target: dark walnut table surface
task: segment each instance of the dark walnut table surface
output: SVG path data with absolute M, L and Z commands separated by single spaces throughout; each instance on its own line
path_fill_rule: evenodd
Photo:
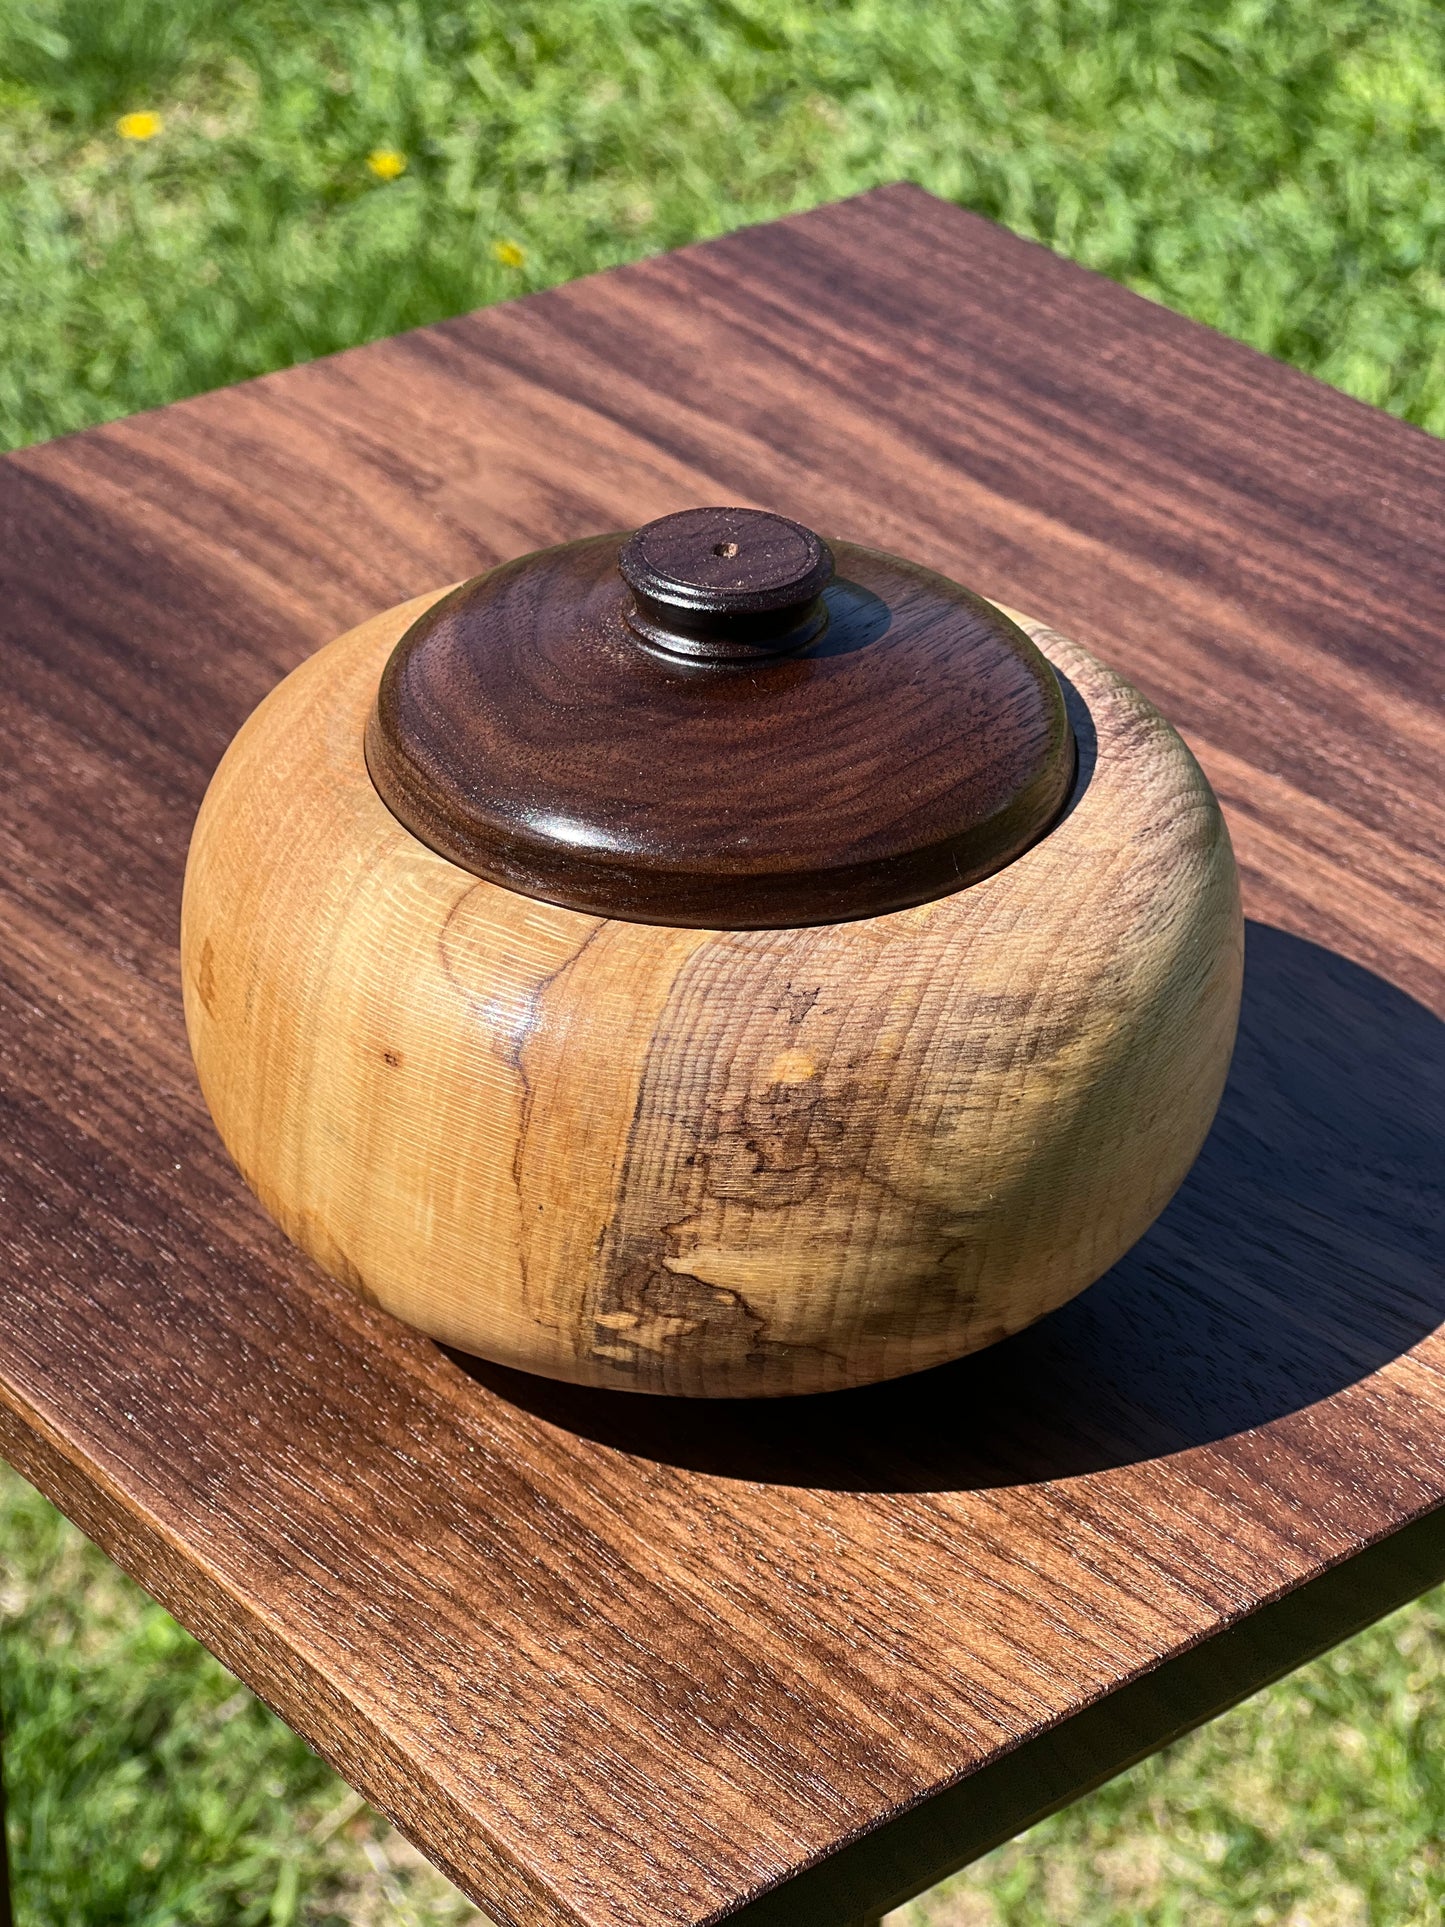
M 895 187 L 15 455 L 0 463 L 5 711 L 0 1164 L 0 1448 L 502 1923 L 835 1923 L 892 1903 L 1445 1574 L 1445 1292 L 1438 1232 L 1442 1043 L 1437 898 L 1445 445 L 909 187 Z M 272 683 L 317 645 L 377 609 L 526 550 L 711 500 L 773 507 L 827 533 L 905 553 L 1071 632 L 1138 683 L 1184 731 L 1219 791 L 1238 847 L 1251 923 L 1242 1038 L 1217 1127 L 1183 1191 L 1128 1259 L 1071 1306 L 997 1349 L 918 1379 L 815 1401 L 721 1408 L 585 1393 L 450 1356 L 313 1270 L 270 1225 L 226 1160 L 196 1091 L 182 1027 L 176 948 L 182 861 L 201 792 L 232 732 Z

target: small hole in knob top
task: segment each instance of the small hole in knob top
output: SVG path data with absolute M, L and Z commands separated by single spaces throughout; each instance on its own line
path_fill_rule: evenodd
M 626 541 L 619 555 L 619 569 L 633 592 L 677 609 L 699 609 L 735 613 L 769 611 L 810 602 L 832 578 L 832 554 L 816 534 L 790 519 L 764 511 L 734 508 L 707 508 L 681 511 L 643 526 Z

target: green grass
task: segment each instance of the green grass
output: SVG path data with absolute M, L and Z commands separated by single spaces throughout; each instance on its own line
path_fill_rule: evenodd
M 0 0 L 0 440 L 18 444 L 904 175 L 1419 423 L 1445 430 L 1445 8 L 1427 0 L 437 0 Z M 120 138 L 115 119 L 137 109 L 161 114 L 162 131 L 144 143 Z M 366 164 L 376 148 L 402 153 L 406 172 L 385 183 Z
M 1445 16 L 1436 0 L 469 0 L 0 0 L 0 445 L 15 446 L 886 180 L 907 176 L 1420 424 L 1445 432 Z M 436 1927 L 476 1916 L 290 1734 L 21 1482 L 0 1476 L 4 1712 L 21 1927 L 267 1927 L 396 1921 Z M 906 1911 L 910 1927 L 1162 1927 L 1254 1922 L 1293 1927 L 1445 1921 L 1445 1599 L 1434 1595 L 1036 1830 Z M 123 139 L 116 119 L 141 110 L 161 116 L 152 139 Z M 391 181 L 367 165 L 379 149 L 405 158 Z

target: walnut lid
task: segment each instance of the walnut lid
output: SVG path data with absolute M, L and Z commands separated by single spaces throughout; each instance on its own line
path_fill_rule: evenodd
M 1001 611 L 949 579 L 887 553 L 823 540 L 791 520 L 745 508 L 684 510 L 627 535 L 602 535 L 526 556 L 470 581 L 427 611 L 403 637 L 386 666 L 365 740 L 369 773 L 388 808 L 424 843 L 467 870 L 522 893 L 597 915 L 664 924 L 739 929 L 828 922 L 879 914 L 945 895 L 1002 868 L 1052 826 L 1072 787 L 1076 754 L 1058 682 L 1041 653 Z

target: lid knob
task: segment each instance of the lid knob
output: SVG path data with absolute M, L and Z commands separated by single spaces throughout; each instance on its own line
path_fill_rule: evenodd
M 802 525 L 778 515 L 752 509 L 720 507 L 687 510 L 660 518 L 638 529 L 621 548 L 617 567 L 635 598 L 625 617 L 630 628 L 651 651 L 695 661 L 734 664 L 787 654 L 803 648 L 821 632 L 829 617 L 821 594 L 833 577 L 834 558 L 826 542 Z

